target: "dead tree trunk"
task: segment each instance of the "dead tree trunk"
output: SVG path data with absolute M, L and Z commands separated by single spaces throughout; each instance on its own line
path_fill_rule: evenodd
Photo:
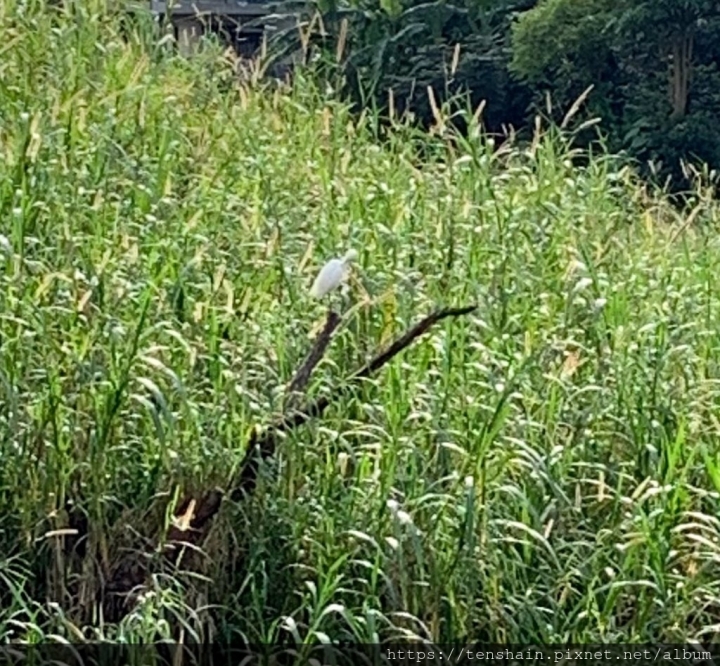
M 694 34 L 690 31 L 684 31 L 672 37 L 671 50 L 670 91 L 672 113 L 671 118 L 676 121 L 682 118 L 687 114 L 688 99 L 692 70 L 692 60 L 694 41 Z

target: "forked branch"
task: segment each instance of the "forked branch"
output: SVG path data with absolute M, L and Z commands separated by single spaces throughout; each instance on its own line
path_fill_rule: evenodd
M 306 407 L 285 416 L 259 435 L 257 429 L 252 433 L 247 449 L 245 461 L 233 486 L 232 495 L 235 498 L 252 491 L 256 483 L 260 461 L 274 455 L 279 435 L 297 428 L 312 418 L 319 417 L 332 402 L 328 396 L 323 396 L 312 402 Z M 332 395 L 335 400 L 360 380 L 369 377 L 426 332 L 436 323 L 446 318 L 466 315 L 475 310 L 477 306 L 472 305 L 459 308 L 452 308 L 439 310 L 427 316 L 364 366 L 350 376 L 349 380 L 342 386 L 336 388 Z
M 254 430 L 247 445 L 245 458 L 239 472 L 230 484 L 230 496 L 234 499 L 239 499 L 252 492 L 256 484 L 261 461 L 274 455 L 281 434 L 296 429 L 312 418 L 320 416 L 331 403 L 350 390 L 362 380 L 376 372 L 442 319 L 470 314 L 477 306 L 472 306 L 439 310 L 424 318 L 352 375 L 332 392 L 332 400 L 326 396 L 320 397 L 302 409 L 286 415 L 260 433 Z M 227 491 L 216 488 L 207 490 L 200 496 L 196 494 L 186 497 L 174 513 L 173 524 L 164 536 L 164 554 L 171 559 L 177 553 L 177 566 L 184 552 L 193 552 L 198 545 L 202 543 Z M 312 372 L 323 356 L 340 321 L 339 315 L 330 311 L 324 327 L 312 349 L 290 383 L 290 395 L 297 395 L 306 387 Z M 148 574 L 147 566 L 137 567 L 132 560 L 121 564 L 109 577 L 106 589 L 110 606 L 118 599 L 122 599 L 145 580 Z M 128 609 L 127 601 L 120 605 Z M 182 546 L 192 546 L 189 550 Z

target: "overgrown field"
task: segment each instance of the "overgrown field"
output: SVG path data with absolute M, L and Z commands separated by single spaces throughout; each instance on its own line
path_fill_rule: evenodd
M 38 0 L 0 0 L 0 638 L 15 640 L 146 640 L 240 636 L 252 641 L 342 639 L 368 642 L 415 635 L 439 641 L 554 642 L 710 639 L 720 629 L 720 245 L 718 208 L 699 190 L 680 214 L 607 156 L 593 156 L 577 167 L 568 132 L 539 132 L 532 146 L 498 148 L 474 127 L 469 138 L 421 135 L 399 124 L 380 142 L 372 113 L 354 116 L 300 73 L 291 89 L 236 85 L 228 58 L 215 46 L 190 61 L 177 57 L 146 16 L 127 24 L 89 0 L 51 9 Z M 185 499 L 230 486 L 243 461 L 251 431 L 261 432 L 282 413 L 285 387 L 309 350 L 330 303 L 343 312 L 343 322 L 311 382 L 306 399 L 328 394 L 333 402 L 323 415 L 283 436 L 252 492 L 223 502 L 207 537 L 167 559 L 162 544 Z M 367 359 L 435 308 L 478 303 L 472 315 L 444 320 L 363 384 L 340 395 L 338 386 Z M 347 292 L 319 304 L 307 295 L 318 267 L 351 247 L 360 253 Z M 112 584 L 144 571 L 132 594 Z

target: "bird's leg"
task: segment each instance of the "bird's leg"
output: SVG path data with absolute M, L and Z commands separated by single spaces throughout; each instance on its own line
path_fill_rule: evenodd
M 336 312 L 342 316 L 342 314 L 344 310 L 343 303 L 341 298 L 341 294 L 340 296 L 337 300 L 336 307 Z
M 341 312 L 345 310 L 347 305 L 349 302 L 350 287 L 346 281 L 343 281 L 339 290 L 339 294 L 338 299 L 340 303 L 340 308 Z

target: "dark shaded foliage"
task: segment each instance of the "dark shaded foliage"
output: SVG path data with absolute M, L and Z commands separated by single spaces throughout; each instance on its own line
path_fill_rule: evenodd
M 340 7 L 336 4 L 323 10 L 324 3 L 315 3 L 322 19 L 304 47 L 307 62 L 312 61 L 320 74 L 333 81 L 345 97 L 361 108 L 367 105 L 377 106 L 386 113 L 403 114 L 410 111 L 422 127 L 432 125 L 433 114 L 426 88 L 432 87 L 438 104 L 458 96 L 474 108 L 484 100 L 486 104 L 483 116 L 486 129 L 491 132 L 502 132 L 505 126 L 523 127 L 533 90 L 510 72 L 510 27 L 514 13 L 534 6 L 535 0 L 504 0 L 493 2 L 462 0 L 453 3 L 383 0 L 378 3 Z M 285 50 L 301 48 L 298 30 L 293 28 L 275 37 L 274 45 Z M 277 8 L 288 13 L 287 3 Z
M 613 150 L 624 150 L 646 168 L 650 161 L 663 179 L 670 177 L 675 188 L 687 185 L 681 161 L 703 161 L 717 167 L 720 138 L 710 128 L 720 116 L 718 65 L 718 45 L 720 41 L 720 4 L 706 0 L 573 0 L 545 0 L 521 16 L 513 26 L 513 70 L 540 93 L 548 91 L 563 106 L 571 103 L 573 95 L 588 85 L 595 84 L 595 91 L 589 100 L 588 112 L 603 117 L 603 126 Z
M 587 86 L 594 86 L 580 118 L 601 117 L 600 127 L 611 150 L 622 151 L 638 162 L 645 173 L 671 179 L 675 190 L 688 185 L 682 161 L 704 161 L 712 167 L 720 167 L 720 135 L 712 129 L 720 117 L 720 4 L 714 0 L 471 0 L 420 2 L 413 0 L 359 0 L 348 4 L 333 0 L 317 0 L 313 6 L 319 16 L 302 47 L 307 61 L 358 109 L 368 106 L 378 107 L 385 115 L 411 113 L 423 128 L 433 125 L 433 109 L 426 89 L 431 86 L 438 104 L 454 98 L 475 108 L 484 99 L 483 124 L 490 133 L 504 133 L 511 125 L 521 137 L 530 134 L 536 113 L 547 115 L 546 100 L 549 94 L 553 102 L 552 120 L 558 121 Z M 274 45 L 292 49 L 301 46 L 296 28 L 276 36 Z M 585 133 L 588 142 L 596 140 L 596 133 Z M 278 11 L 288 12 L 289 3 L 282 3 Z

